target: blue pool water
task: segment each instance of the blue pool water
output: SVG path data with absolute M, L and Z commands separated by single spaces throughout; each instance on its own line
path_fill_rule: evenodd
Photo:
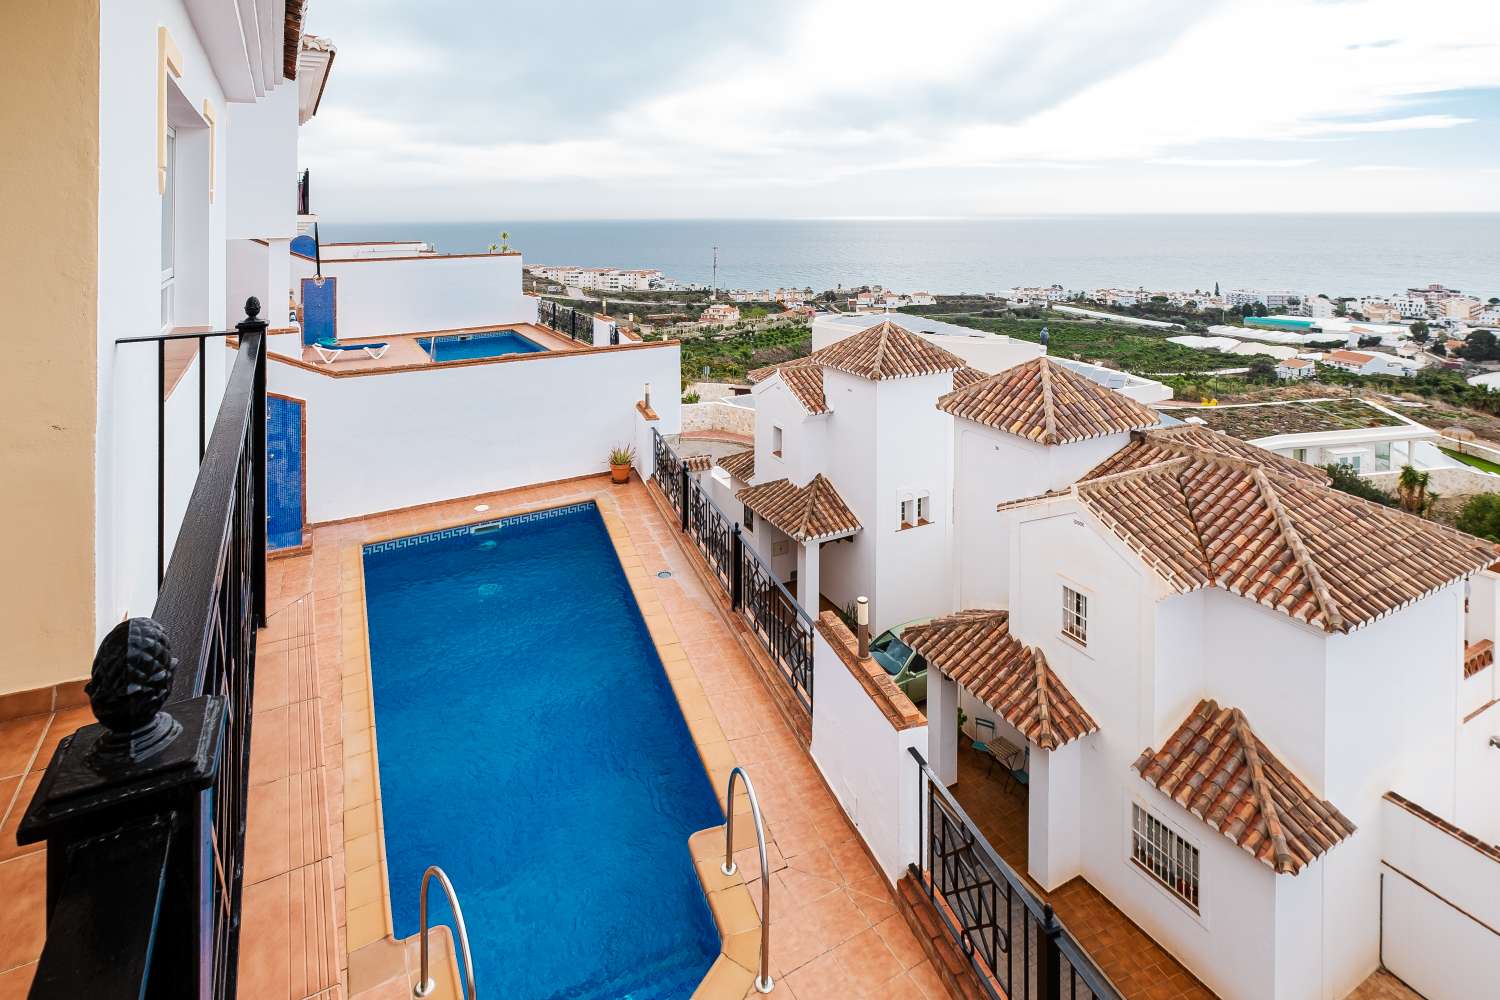
M 1247 317 L 1243 320 L 1246 325 L 1273 328 L 1304 330 L 1309 329 L 1315 325 L 1313 320 L 1305 318 L 1287 317 Z
M 541 352 L 546 349 L 528 338 L 511 331 L 496 331 L 483 333 L 418 338 L 419 344 L 435 362 L 494 357 L 512 354 Z
M 418 885 L 425 866 L 439 863 L 453 881 L 465 914 L 482 996 L 511 998 L 684 998 L 690 996 L 720 950 L 717 934 L 687 849 L 688 835 L 725 821 L 597 509 L 589 504 L 502 520 L 489 530 L 453 529 L 367 546 L 364 557 L 381 787 L 396 937 L 418 931 Z M 445 922 L 449 911 L 435 885 L 432 906 Z

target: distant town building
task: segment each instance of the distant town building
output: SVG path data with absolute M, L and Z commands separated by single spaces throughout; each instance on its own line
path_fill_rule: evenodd
M 740 319 L 740 311 L 736 306 L 725 303 L 716 303 L 703 310 L 699 317 L 699 323 L 706 325 L 732 325 L 738 323 Z
M 1483 303 L 1475 298 L 1463 296 L 1452 296 L 1438 301 L 1435 306 L 1437 313 L 1437 318 L 1452 320 L 1468 321 L 1477 319 L 1483 310 Z
M 1293 299 L 1301 299 L 1300 295 L 1294 291 L 1280 290 L 1271 291 L 1252 289 L 1236 289 L 1228 292 L 1225 296 L 1227 304 L 1230 308 L 1237 308 L 1247 305 L 1262 304 L 1268 309 L 1286 308 Z
M 1306 298 L 1301 304 L 1298 310 L 1301 316 L 1317 319 L 1330 318 L 1335 315 L 1335 303 L 1326 296 L 1322 294 Z
M 525 268 L 531 275 L 559 283 L 586 289 L 612 292 L 625 291 L 645 291 L 661 287 L 665 279 L 660 270 L 648 269 L 626 269 L 599 267 L 586 268 L 574 266 L 529 265 Z
M 1322 359 L 1323 363 L 1350 373 L 1362 375 L 1392 375 L 1403 376 L 1411 374 L 1414 369 L 1411 364 L 1391 355 L 1344 350 L 1337 350 L 1326 353 Z
M 1276 374 L 1279 379 L 1288 380 L 1298 380 L 1311 377 L 1315 374 L 1316 366 L 1314 362 L 1308 360 L 1296 358 L 1291 358 L 1280 361 L 1276 368 Z

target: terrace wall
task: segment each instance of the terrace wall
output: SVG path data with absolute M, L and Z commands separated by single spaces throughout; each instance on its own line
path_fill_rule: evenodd
M 273 355 L 268 370 L 269 390 L 306 400 L 307 517 L 315 523 L 606 471 L 609 449 L 636 440 L 637 404 L 647 381 L 660 388 L 653 398 L 662 434 L 676 433 L 680 423 L 680 350 L 674 341 L 637 346 L 526 355 L 478 363 L 428 366 L 418 369 L 336 375 Z
M 337 278 L 337 334 L 340 339 L 378 337 L 396 334 L 536 322 L 536 300 L 520 294 L 522 259 L 519 254 L 478 254 L 474 255 L 369 256 L 354 259 L 322 260 L 322 275 Z M 298 275 L 311 266 L 301 260 Z

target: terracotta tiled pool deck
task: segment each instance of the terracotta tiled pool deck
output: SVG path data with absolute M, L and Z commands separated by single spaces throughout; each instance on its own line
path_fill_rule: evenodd
M 371 721 L 360 549 L 366 542 L 585 500 L 597 501 L 720 802 L 730 769 L 741 764 L 754 780 L 766 820 L 771 881 L 773 995 L 800 999 L 947 997 L 946 989 L 895 907 L 894 896 L 792 731 L 678 542 L 678 527 L 662 517 L 639 480 L 615 487 L 602 476 L 454 501 L 312 529 L 310 552 L 270 561 L 268 610 L 290 612 L 278 634 L 282 659 L 266 669 L 287 678 L 268 682 L 286 708 L 287 727 L 262 723 L 259 682 L 254 750 L 260 763 L 284 757 L 269 744 L 299 748 L 298 763 L 320 767 L 326 794 L 320 807 L 316 781 L 295 782 L 291 772 L 263 784 L 287 783 L 286 794 L 252 794 L 250 832 L 259 880 L 251 882 L 252 847 L 247 846 L 245 940 L 289 944 L 291 975 L 276 973 L 262 997 L 338 996 L 301 991 L 320 982 L 321 945 L 311 927 L 321 892 L 320 873 L 309 867 L 326 863 L 336 937 L 332 949 L 340 980 L 351 997 L 392 998 L 410 996 L 411 948 L 390 939 L 376 756 L 371 751 Z M 721 976 L 716 965 L 715 981 L 703 984 L 701 996 L 757 996 L 743 966 Z M 737 856 L 757 909 L 762 875 L 755 850 L 736 830 Z M 290 815 L 314 816 L 326 808 L 329 836 L 325 860 L 313 829 Z M 730 947 L 731 956 L 753 967 L 754 954 Z M 416 886 L 396 886 L 392 891 L 416 893 Z

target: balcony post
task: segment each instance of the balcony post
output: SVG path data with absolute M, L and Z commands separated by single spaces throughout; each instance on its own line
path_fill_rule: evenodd
M 1037 971 L 1038 997 L 1042 1000 L 1060 1000 L 1061 955 L 1057 940 L 1062 928 L 1057 924 L 1051 905 L 1044 903 L 1043 908 L 1044 919 L 1039 928 L 1038 941 L 1039 950 Z
M 235 326 L 246 342 L 253 338 L 259 341 L 253 346 L 256 352 L 251 407 L 251 476 L 253 493 L 252 542 L 253 625 L 262 628 L 266 620 L 265 597 L 265 579 L 267 507 L 266 452 L 266 321 L 259 318 L 261 307 L 259 300 L 252 296 L 245 303 L 246 318 Z
M 195 996 L 201 957 L 211 949 L 212 925 L 203 915 L 213 890 L 211 847 L 194 843 L 193 834 L 203 794 L 217 768 L 223 744 L 223 699 L 205 695 L 168 705 L 178 664 L 165 630 L 152 618 L 133 618 L 116 625 L 99 646 L 86 689 L 97 723 L 86 725 L 60 742 L 16 832 L 18 844 L 47 841 L 47 937 L 30 996 L 34 998 L 141 995 L 153 965 L 159 963 L 166 996 Z
M 732 528 L 731 549 L 732 555 L 731 560 L 732 564 L 730 584 L 731 608 L 737 611 L 743 606 L 743 577 L 742 566 L 744 555 L 743 548 L 744 542 L 741 528 L 739 524 L 735 523 Z

